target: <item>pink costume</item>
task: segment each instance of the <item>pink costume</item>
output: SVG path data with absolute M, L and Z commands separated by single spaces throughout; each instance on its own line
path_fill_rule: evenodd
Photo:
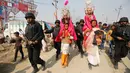
M 84 23 L 83 31 L 86 31 L 84 30 L 88 29 L 92 30 L 91 22 L 92 20 L 96 20 L 96 18 L 94 14 L 93 15 L 92 14 L 90 18 L 87 14 L 84 18 L 85 24 Z M 86 47 L 85 43 L 86 44 L 85 42 L 87 39 L 90 33 L 91 32 L 87 32 L 84 36 L 84 38 L 83 45 L 85 49 Z M 99 25 L 95 26 L 98 27 L 98 26 Z
M 73 36 L 73 37 L 76 42 L 77 38 L 74 28 L 74 24 L 73 26 L 72 21 L 70 18 L 69 22 L 69 26 L 68 30 L 71 36 Z M 60 37 L 61 37 L 64 27 L 64 25 L 62 21 L 61 20 L 60 26 L 60 28 L 61 26 L 60 31 L 55 41 L 61 41 Z

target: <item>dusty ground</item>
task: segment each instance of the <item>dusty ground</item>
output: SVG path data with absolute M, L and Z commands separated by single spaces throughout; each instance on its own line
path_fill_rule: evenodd
M 55 49 L 50 50 L 52 51 L 44 52 L 42 50 L 41 54 L 41 58 L 42 58 L 47 62 L 46 67 L 47 65 L 47 68 L 44 72 L 40 70 L 38 73 L 87 73 L 85 72 L 90 73 L 105 73 L 103 72 L 108 73 L 130 73 L 130 68 L 126 67 L 130 65 L 130 60 L 125 60 L 121 62 L 119 64 L 119 69 L 117 70 L 116 71 L 113 67 L 112 61 L 111 60 L 105 52 L 105 51 L 101 53 L 100 57 L 101 59 L 101 63 L 99 67 L 94 67 L 92 71 L 90 71 L 87 64 L 87 59 L 86 61 L 87 57 L 86 56 L 82 59 L 81 59 L 79 54 L 77 50 L 73 50 L 71 53 L 71 56 L 69 60 L 70 61 L 69 63 L 69 67 L 68 67 L 64 69 L 62 68 L 60 64 L 60 60 L 56 62 L 55 59 Z M 12 61 L 14 57 L 14 52 L 15 52 L 14 48 L 14 44 L 11 45 L 5 44 L 1 45 L 0 46 L 0 73 L 31 73 L 32 69 L 32 68 L 27 58 L 27 50 L 28 49 L 24 48 L 23 49 L 25 56 L 25 60 L 21 61 L 20 62 L 20 58 L 21 56 L 19 52 L 17 62 L 12 62 Z M 125 61 L 125 64 L 124 62 Z
M 0 45 L 0 73 L 10 73 L 16 65 L 22 62 L 21 60 L 20 62 L 21 55 L 19 52 L 18 54 L 17 62 L 16 63 L 12 62 L 14 58 L 15 49 L 14 48 L 14 44 L 10 44 L 10 45 L 5 43 L 5 44 Z M 26 48 L 23 48 L 23 49 L 25 56 L 25 60 L 27 57 L 27 52 Z

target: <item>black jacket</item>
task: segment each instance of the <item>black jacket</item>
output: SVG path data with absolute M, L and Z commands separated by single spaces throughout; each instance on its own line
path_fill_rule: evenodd
M 119 37 L 120 37 L 124 39 L 123 41 L 127 41 L 126 42 L 130 41 L 130 26 L 128 25 L 124 26 L 116 26 L 116 28 L 113 32 L 111 36 L 113 37 L 115 41 L 121 41 L 116 38 Z
M 55 39 L 58 35 L 60 30 L 60 26 L 56 26 L 50 30 L 46 30 L 45 34 L 46 33 L 53 33 L 53 39 Z
M 83 26 L 79 24 L 79 25 L 76 26 L 75 29 L 77 37 L 77 39 L 83 41 L 83 31 L 82 30 Z M 80 35 L 78 35 L 79 32 Z
M 45 37 L 43 31 L 42 27 L 39 23 L 35 21 L 32 25 L 27 24 L 25 31 L 25 37 L 30 41 L 38 41 L 40 43 L 43 38 Z

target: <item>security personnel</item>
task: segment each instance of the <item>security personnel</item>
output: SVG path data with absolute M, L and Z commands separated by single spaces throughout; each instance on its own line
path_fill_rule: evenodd
M 28 24 L 27 25 L 25 31 L 25 38 L 27 43 L 26 47 L 27 46 L 29 60 L 33 68 L 34 68 L 33 73 L 37 73 L 39 70 L 37 66 L 37 64 L 42 64 L 40 65 L 44 68 L 42 69 L 45 70 L 45 61 L 43 60 L 39 57 L 40 55 L 40 51 L 42 47 L 42 45 L 41 41 L 44 37 L 44 35 L 42 27 L 36 20 L 35 22 L 35 18 L 34 14 L 29 12 L 30 13 L 26 13 L 25 17 L 27 21 Z
M 130 40 L 129 41 L 130 36 L 129 38 L 130 34 L 128 33 L 130 33 L 129 28 L 130 30 L 130 26 L 128 25 L 129 21 L 127 17 L 122 17 L 119 22 L 119 25 L 115 27 L 117 28 L 113 31 L 112 36 L 114 39 L 115 44 L 115 48 L 114 61 L 115 59 L 114 68 L 117 69 L 118 69 L 118 62 L 122 59 L 120 58 L 126 57 L 126 56 L 128 53 L 128 47 L 126 46 L 127 44 Z
M 55 23 L 57 25 L 50 30 L 46 30 L 43 32 L 48 33 L 52 33 L 53 35 L 54 48 L 56 49 L 56 59 L 57 61 L 61 52 L 61 41 L 57 41 L 55 40 L 58 35 L 60 31 L 60 20 L 56 20 Z
M 82 31 L 84 24 L 84 20 L 82 18 L 79 23 L 76 27 L 75 32 L 76 30 L 77 39 L 76 43 L 78 47 L 81 57 L 82 58 L 83 58 L 83 54 L 84 54 L 82 46 L 83 40 L 83 31 Z

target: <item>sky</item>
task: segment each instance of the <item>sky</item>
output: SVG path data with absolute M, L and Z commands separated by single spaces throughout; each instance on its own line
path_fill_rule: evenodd
M 119 12 L 119 8 L 122 4 L 122 10 L 121 8 L 119 19 L 120 17 L 124 17 L 124 16 L 129 18 L 130 20 L 130 0 L 92 0 L 92 3 L 94 7 L 95 5 L 95 9 L 94 14 L 95 14 L 98 21 L 111 23 L 117 20 L 118 10 Z M 54 14 L 55 10 L 55 8 L 52 4 L 53 0 L 33 0 L 36 2 L 34 3 L 38 5 L 37 9 L 38 13 L 37 18 L 38 20 L 42 20 L 50 22 L 54 22 L 55 20 Z M 69 8 L 73 22 L 75 22 L 79 20 L 79 19 L 83 19 L 85 15 L 84 10 L 85 7 L 86 9 L 85 0 L 69 0 L 68 8 Z M 61 14 L 62 9 L 64 6 L 64 0 L 57 0 L 59 1 L 58 4 L 58 18 L 61 19 L 62 13 Z M 18 15 L 17 13 L 17 16 L 21 16 L 21 18 L 24 14 L 19 13 Z

